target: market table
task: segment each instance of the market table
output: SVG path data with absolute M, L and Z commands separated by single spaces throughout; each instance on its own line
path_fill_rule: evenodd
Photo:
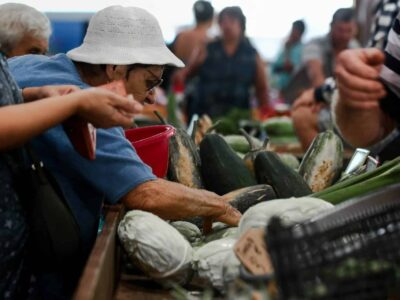
M 75 292 L 73 299 L 78 300 L 103 300 L 116 299 L 120 300 L 131 299 L 145 299 L 149 300 L 158 299 L 172 299 L 168 292 L 155 283 L 144 276 L 138 275 L 125 274 L 121 267 L 122 252 L 117 239 L 117 231 L 118 225 L 124 214 L 125 210 L 122 204 L 105 207 L 105 222 L 102 231 L 97 238 L 94 246 L 89 257 Z

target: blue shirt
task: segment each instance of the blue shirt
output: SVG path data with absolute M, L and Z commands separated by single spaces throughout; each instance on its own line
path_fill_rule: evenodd
M 123 196 L 140 184 L 147 181 L 155 179 L 149 167 L 141 161 L 133 147 L 125 138 L 123 128 L 97 129 L 96 159 L 92 161 L 86 159 L 76 152 L 61 125 L 47 131 L 32 141 L 34 149 L 57 180 L 79 224 L 85 252 L 89 252 L 96 236 L 99 217 L 103 200 L 114 204 Z M 49 85 L 70 84 L 85 88 L 90 87 L 82 81 L 72 61 L 64 54 L 60 54 L 50 57 L 35 55 L 28 55 L 14 58 L 9 60 L 10 69 L 20 88 Z

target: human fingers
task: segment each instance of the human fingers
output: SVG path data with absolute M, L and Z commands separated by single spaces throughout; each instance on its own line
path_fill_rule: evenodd
M 336 76 L 344 69 L 355 76 L 368 79 L 376 79 L 379 77 L 380 67 L 384 61 L 384 55 L 379 49 L 351 49 L 343 51 L 338 57 L 337 61 L 337 65 L 335 71 Z
M 218 216 L 217 215 L 216 220 L 232 226 L 237 226 L 239 223 L 241 217 L 241 213 L 233 207 L 230 205 L 226 203 L 224 203 L 224 212 Z
M 372 109 L 376 108 L 379 104 L 379 100 L 385 96 L 385 92 L 371 93 L 358 91 L 339 85 L 339 101 L 343 104 L 354 109 Z

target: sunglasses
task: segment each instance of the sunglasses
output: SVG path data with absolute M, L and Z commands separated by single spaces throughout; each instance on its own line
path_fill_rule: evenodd
M 154 80 L 145 80 L 146 90 L 146 92 L 148 92 L 152 91 L 155 87 L 159 86 L 163 83 L 163 79 L 162 78 L 158 78 L 158 76 L 152 72 L 151 71 L 151 70 L 147 68 L 150 65 L 144 65 L 134 64 L 127 67 L 126 79 L 128 79 L 129 75 L 130 72 L 135 69 L 139 67 L 143 67 L 147 71 L 154 77 L 158 79 Z
M 148 69 L 145 69 L 154 77 L 158 79 L 154 80 L 147 80 L 145 81 L 147 90 L 146 90 L 147 92 L 151 91 L 158 86 L 159 86 L 163 83 L 163 79 L 162 78 L 158 78 L 159 77 Z

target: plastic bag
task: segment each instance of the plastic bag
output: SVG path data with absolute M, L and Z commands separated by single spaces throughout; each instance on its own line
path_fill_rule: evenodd
M 124 218 L 120 223 L 118 229 L 118 234 L 122 244 L 132 262 L 142 270 L 147 275 L 155 279 L 163 278 L 172 280 L 176 282 L 183 283 L 190 279 L 193 250 L 188 241 L 173 227 L 165 221 L 151 213 L 140 211 L 131 211 L 126 214 Z

